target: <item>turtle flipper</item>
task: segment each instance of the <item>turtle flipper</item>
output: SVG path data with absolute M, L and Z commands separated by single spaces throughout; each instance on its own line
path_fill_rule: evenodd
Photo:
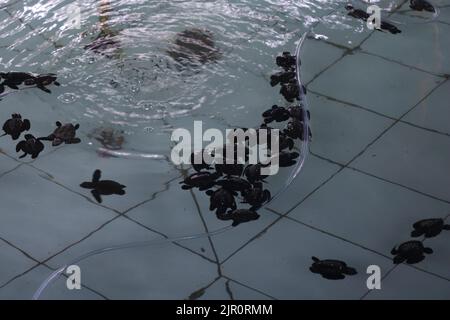
M 394 257 L 393 262 L 395 264 L 399 264 L 405 261 L 407 259 L 404 256 L 398 255 Z
M 92 182 L 95 183 L 99 181 L 101 177 L 101 172 L 98 168 L 97 171 L 96 169 L 93 175 Z
M 57 86 L 60 86 L 60 83 L 56 81 L 54 81 L 53 84 Z
M 8 87 L 15 90 L 19 90 L 19 87 L 18 89 L 17 85 L 10 83 L 5 83 Z
M 447 224 L 443 226 L 442 229 L 445 230 L 450 230 L 450 225 L 447 225 Z
M 81 142 L 81 139 L 77 138 L 74 138 L 72 139 L 67 143 L 72 144 L 77 144 Z
M 3 84 L 0 84 L 0 93 L 3 93 L 5 90 L 5 88 Z
M 424 250 L 424 252 L 428 254 L 432 254 L 433 253 L 433 249 L 429 248 L 430 247 L 425 247 Z
M 42 85 L 39 85 L 36 87 L 47 93 L 51 94 L 51 90 Z
M 94 197 L 98 203 L 102 203 L 102 199 L 99 192 L 98 191 L 94 189 L 94 190 L 91 191 L 91 193 Z
M 31 124 L 29 120 L 28 119 L 24 119 L 23 121 L 22 128 L 23 131 L 27 131 L 30 130 L 31 126 Z
M 314 256 L 312 256 L 312 260 L 315 262 L 319 262 L 320 260 L 320 259 Z
M 418 237 L 424 234 L 423 231 L 419 230 L 415 230 L 411 232 L 411 236 L 414 237 Z
M 16 146 L 16 152 L 18 152 L 23 149 L 24 145 L 25 145 L 25 141 L 20 141 Z
M 55 140 L 54 139 L 54 135 L 52 134 L 46 137 L 39 137 L 38 140 L 51 141 Z
M 21 159 L 27 156 L 27 153 L 24 153 L 23 155 L 18 158 Z
M 345 275 L 341 274 L 322 274 L 322 277 L 329 280 L 340 280 L 345 278 Z
M 31 157 L 32 159 L 36 159 L 38 157 L 39 153 L 40 152 L 36 153 L 33 153 Z
M 355 275 L 357 274 L 357 270 L 351 267 L 347 267 L 344 272 L 345 274 L 350 275 Z
M 18 132 L 14 132 L 16 133 L 11 134 L 11 136 L 13 140 L 17 140 L 20 136 L 20 133 Z

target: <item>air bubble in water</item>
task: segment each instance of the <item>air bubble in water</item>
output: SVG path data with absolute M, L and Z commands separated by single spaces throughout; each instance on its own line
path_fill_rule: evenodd
M 76 101 L 77 100 L 77 96 L 75 94 L 71 93 L 65 93 L 59 96 L 58 95 L 58 99 L 64 103 L 72 103 Z

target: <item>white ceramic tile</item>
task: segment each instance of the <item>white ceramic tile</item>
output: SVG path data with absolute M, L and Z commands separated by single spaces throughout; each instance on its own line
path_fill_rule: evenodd
M 201 234 L 206 232 L 204 226 L 193 198 L 190 191 L 182 190 L 180 184 L 181 178 L 178 180 L 174 180 L 170 185 L 169 189 L 157 195 L 155 199 L 127 213 L 128 216 L 153 230 L 163 233 L 169 237 L 177 237 Z M 188 247 L 203 255 L 215 261 L 215 257 L 207 237 L 183 242 L 183 245 Z
M 450 125 L 447 120 L 450 116 L 449 112 L 448 103 L 450 96 L 450 81 L 447 81 L 437 89 L 428 97 L 417 106 L 414 110 L 404 117 L 404 120 L 411 123 L 427 128 L 450 134 Z
M 450 210 L 450 206 L 444 202 L 438 201 L 406 189 L 349 169 L 344 169 L 324 186 L 291 212 L 289 216 L 307 224 L 346 239 L 370 249 L 389 256 L 392 248 L 398 244 L 408 240 L 414 223 L 425 218 L 440 217 L 445 217 Z
M 0 241 L 0 258 L 2 262 L 0 269 L 0 286 L 2 285 L 14 277 L 24 272 L 36 264 L 37 263 L 25 255 L 20 251 L 1 240 Z
M 311 144 L 310 148 L 312 152 L 326 158 L 331 159 L 340 163 L 347 163 L 361 151 L 386 128 L 393 123 L 393 120 L 374 114 L 370 112 L 333 101 L 321 96 L 310 94 L 309 99 L 312 111 L 311 125 L 314 130 L 313 142 Z
M 166 242 L 166 243 L 135 248 L 130 248 L 114 251 L 91 257 L 78 263 L 82 271 L 82 282 L 112 299 L 182 299 L 187 297 L 196 290 L 209 284 L 217 275 L 217 265 L 182 248 Z M 87 252 L 101 248 L 128 243 L 135 241 L 162 241 L 160 236 L 124 218 L 119 218 L 104 227 L 89 238 L 57 256 L 48 263 L 53 266 L 59 266 Z
M 284 219 L 239 252 L 223 265 L 224 274 L 236 280 L 268 294 L 278 299 L 359 299 L 366 290 L 366 275 L 365 271 L 368 265 L 375 264 L 379 265 L 382 269 L 390 267 L 391 263 L 388 259 L 379 256 L 322 233 L 312 230 L 297 223 Z M 359 274 L 337 281 L 328 280 L 308 270 L 312 263 L 312 255 L 322 259 L 337 259 L 345 261 L 348 265 L 356 269 Z
M 310 89 L 316 92 L 347 102 L 353 103 L 383 114 L 394 117 L 398 117 L 410 109 L 415 105 L 433 89 L 442 79 L 377 57 L 362 53 L 357 53 L 345 57 L 332 67 L 322 74 L 309 85 Z
M 450 138 L 448 137 L 413 127 L 406 124 L 399 123 L 391 129 L 365 152 L 360 158 L 356 159 L 352 166 L 362 170 L 415 189 L 435 196 L 443 199 L 450 200 L 450 195 L 448 191 L 450 187 L 450 181 L 446 173 L 448 170 L 448 164 L 450 160 Z
M 339 166 L 311 155 L 308 155 L 306 162 L 301 172 L 287 189 L 270 203 L 268 204 L 268 208 L 272 209 L 280 213 L 285 213 L 310 193 L 333 174 L 339 170 Z
M 38 266 L 22 276 L 16 279 L 4 287 L 0 289 L 0 299 L 5 300 L 30 300 L 41 284 L 52 272 L 49 268 L 42 266 Z M 39 299 L 42 300 L 101 300 L 103 297 L 92 291 L 83 287 L 79 290 L 68 290 L 66 284 L 66 278 L 60 276 L 56 281 L 51 283 L 43 292 Z
M 68 191 L 53 183 L 41 178 L 35 170 L 25 166 L 23 166 L 0 179 L 0 189 L 9 191 L 0 194 L 0 198 L 2 205 L 2 213 L 0 217 L 0 232 L 2 236 L 24 250 L 37 259 L 44 259 L 78 240 L 96 228 L 104 222 L 114 217 L 113 213 L 106 209 L 93 205 L 79 196 Z
M 380 32 L 376 33 L 361 46 L 363 50 L 370 52 L 428 71 L 439 74 L 446 74 L 450 73 L 450 59 L 447 54 L 450 48 L 450 44 L 446 35 L 450 32 L 450 25 L 439 23 L 430 23 L 426 24 L 409 24 L 399 27 L 403 32 L 392 37 L 386 37 L 386 35 Z M 391 18 L 398 21 L 407 23 L 408 19 L 404 15 L 394 14 Z M 414 52 L 414 54 L 404 54 L 407 52 Z
M 450 286 L 448 281 L 436 277 L 414 269 L 408 266 L 400 265 L 391 272 L 386 279 L 382 281 L 380 290 L 373 290 L 367 295 L 366 299 L 399 300 L 446 300 L 450 295 Z

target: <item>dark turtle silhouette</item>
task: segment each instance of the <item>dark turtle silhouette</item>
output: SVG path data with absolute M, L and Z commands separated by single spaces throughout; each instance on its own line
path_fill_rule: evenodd
M 209 210 L 213 211 L 213 210 L 217 209 L 216 214 L 220 215 L 225 213 L 228 208 L 234 210 L 237 208 L 234 196 L 237 196 L 237 193 L 223 188 L 220 188 L 215 191 L 209 190 L 205 193 L 210 197 L 210 205 Z
M 253 221 L 259 219 L 259 215 L 256 211 L 249 209 L 237 209 L 235 210 L 231 210 L 226 213 L 222 214 L 220 214 L 216 213 L 217 218 L 224 221 L 228 220 L 232 220 L 233 221 L 232 226 L 234 227 L 242 223 Z
M 215 43 L 213 33 L 207 30 L 203 30 L 198 28 L 189 28 L 177 34 L 174 41 L 174 44 L 167 52 L 174 60 L 183 65 L 190 64 L 205 64 L 210 62 L 214 62 L 220 59 L 222 53 L 215 47 Z
M 444 223 L 444 220 L 440 218 L 433 218 L 429 219 L 426 219 L 418 221 L 412 225 L 415 230 L 411 232 L 411 236 L 414 237 L 418 237 L 424 234 L 426 238 L 436 237 L 434 236 L 436 236 L 442 232 L 442 230 L 450 230 L 450 225 Z
M 0 77 L 4 79 L 3 83 L 0 84 L 0 92 L 1 94 L 4 90 L 5 85 L 12 89 L 18 90 L 19 89 L 17 86 L 28 80 L 34 79 L 35 76 L 33 74 L 24 72 L 9 72 L 7 73 L 0 73 Z
M 52 146 L 57 146 L 63 143 L 70 144 L 74 144 L 82 142 L 80 139 L 75 137 L 76 135 L 76 131 L 79 127 L 79 124 L 74 125 L 69 123 L 63 125 L 58 120 L 56 123 L 57 128 L 55 129 L 53 133 L 46 137 L 38 138 L 42 140 L 52 141 Z
M 296 57 L 290 54 L 290 52 L 286 52 L 288 51 L 284 52 L 283 51 L 282 55 L 276 57 L 276 64 L 280 67 L 281 67 L 287 71 L 294 69 L 296 66 Z
M 270 76 L 270 83 L 272 87 L 273 87 L 280 83 L 282 84 L 290 82 L 291 80 L 295 79 L 296 75 L 297 74 L 293 71 L 281 71 L 283 72 L 278 72 Z
M 410 0 L 410 8 L 417 11 L 422 11 L 435 12 L 435 9 L 433 5 L 427 1 L 425 0 Z
M 316 257 L 312 257 L 313 263 L 310 269 L 311 272 L 320 274 L 323 278 L 331 280 L 335 280 L 344 279 L 346 275 L 354 275 L 358 273 L 354 268 L 348 267 L 346 263 L 342 261 L 338 260 L 330 260 L 332 259 L 321 260 Z
M 34 85 L 38 88 L 44 91 L 44 92 L 51 93 L 50 89 L 46 88 L 46 86 L 52 84 L 52 83 L 57 86 L 60 86 L 60 83 L 56 81 L 57 77 L 56 74 L 50 73 L 46 74 L 42 74 L 38 75 L 33 78 L 24 81 L 24 84 L 30 86 L 30 85 Z
M 29 134 L 25 135 L 25 140 L 20 141 L 16 146 L 16 152 L 23 151 L 24 153 L 23 155 L 18 158 L 23 158 L 29 154 L 31 155 L 32 159 L 34 159 L 38 157 L 39 153 L 43 151 L 44 150 L 44 146 L 42 142 L 38 139 L 36 139 L 33 135 Z
M 13 140 L 17 140 L 22 132 L 30 130 L 31 125 L 29 120 L 27 119 L 22 119 L 21 115 L 19 114 L 12 114 L 11 119 L 7 120 L 4 124 L 3 127 L 3 131 L 5 132 L 2 136 L 6 135 L 10 135 L 11 136 Z
M 97 169 L 95 171 L 91 182 L 84 182 L 79 185 L 83 188 L 92 189 L 91 193 L 94 197 L 98 203 L 102 203 L 101 195 L 123 195 L 126 193 L 123 189 L 127 187 L 115 181 L 109 180 L 100 180 L 101 176 L 101 171 Z
M 181 188 L 184 190 L 188 190 L 194 188 L 199 188 L 200 192 L 211 188 L 214 186 L 216 179 L 220 177 L 220 174 L 216 173 L 212 173 L 205 171 L 201 171 L 190 175 L 180 182 L 180 184 L 183 184 Z
M 399 264 L 405 261 L 409 264 L 414 264 L 422 261 L 425 257 L 424 253 L 429 254 L 433 253 L 433 250 L 431 248 L 425 247 L 421 241 L 411 240 L 413 241 L 408 241 L 403 243 L 397 247 L 392 248 L 391 254 L 396 256 L 393 259 L 394 264 Z

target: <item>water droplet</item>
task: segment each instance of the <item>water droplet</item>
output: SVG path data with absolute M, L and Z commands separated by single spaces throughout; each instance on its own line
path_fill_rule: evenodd
M 72 103 L 76 101 L 78 97 L 75 94 L 71 93 L 65 93 L 59 96 L 58 95 L 58 99 L 64 103 Z

